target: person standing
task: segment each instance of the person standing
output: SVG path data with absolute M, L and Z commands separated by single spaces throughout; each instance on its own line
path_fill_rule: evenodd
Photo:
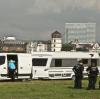
M 9 75 L 14 82 L 15 76 L 15 72 L 16 66 L 15 65 L 15 61 L 11 59 L 8 64 L 9 74 Z
M 95 85 L 97 80 L 97 76 L 99 72 L 99 71 L 96 65 L 94 64 L 96 63 L 91 63 L 91 67 L 90 65 L 86 70 L 88 73 L 88 89 L 87 87 L 88 90 L 93 89 L 95 89 Z
M 75 74 L 74 87 L 75 88 L 82 88 L 82 81 L 84 68 L 82 61 L 79 61 L 78 64 L 73 67 L 73 70 Z

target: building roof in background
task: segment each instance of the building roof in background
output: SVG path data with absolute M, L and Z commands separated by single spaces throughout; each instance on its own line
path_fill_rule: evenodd
M 26 44 L 26 42 L 17 40 L 5 40 L 1 43 L 6 44 L 22 44 L 22 45 Z
M 61 38 L 62 36 L 60 32 L 56 31 L 52 33 L 52 38 Z

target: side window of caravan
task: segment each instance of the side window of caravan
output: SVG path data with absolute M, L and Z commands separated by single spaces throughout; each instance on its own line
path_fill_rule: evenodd
M 51 67 L 62 67 L 62 59 L 52 59 L 50 66 Z
M 62 60 L 60 59 L 56 59 L 55 62 L 55 67 L 61 67 L 62 65 Z
M 62 62 L 62 67 L 72 67 L 77 64 L 77 59 L 63 59 Z
M 92 63 L 96 63 L 94 64 L 98 66 L 99 64 L 99 59 L 91 59 L 93 60 L 89 59 L 82 59 L 82 61 L 85 67 L 86 66 L 90 66 L 92 61 Z
M 77 59 L 52 59 L 50 67 L 73 67 L 76 63 L 77 65 Z
M 97 65 L 97 59 L 92 59 L 91 61 L 93 64 L 94 62 L 97 67 L 98 63 Z
M 82 63 L 84 64 L 88 64 L 88 59 L 82 59 Z
M 5 56 L 0 56 L 0 65 L 1 65 L 5 63 Z
M 46 66 L 47 62 L 47 58 L 33 58 L 32 61 L 32 66 Z

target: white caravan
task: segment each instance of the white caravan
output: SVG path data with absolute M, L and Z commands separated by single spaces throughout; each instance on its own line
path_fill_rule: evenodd
M 84 71 L 84 77 L 88 75 L 87 74 L 86 70 L 87 66 L 91 65 L 91 62 L 94 62 L 99 68 L 100 63 L 99 58 L 99 54 L 94 52 L 34 52 L 32 55 L 32 75 L 33 73 L 32 79 L 63 79 L 74 78 L 74 74 L 72 70 L 73 66 L 77 64 L 77 61 L 81 59 L 83 63 L 85 68 Z
M 25 78 L 29 79 L 30 78 L 32 74 L 31 75 L 32 63 L 31 54 L 19 53 L 0 53 L 0 79 L 9 79 L 9 75 L 8 62 L 11 58 L 12 59 L 15 61 L 16 68 L 16 72 L 15 79 L 21 79 Z

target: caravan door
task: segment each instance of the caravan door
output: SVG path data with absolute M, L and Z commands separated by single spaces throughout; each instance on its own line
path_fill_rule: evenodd
M 33 78 L 39 79 L 40 78 L 44 79 L 42 78 L 48 78 L 48 74 L 47 65 L 48 58 L 34 58 L 32 59 L 33 71 Z
M 18 78 L 29 78 L 31 74 L 32 64 L 31 60 L 32 61 L 31 55 L 29 54 L 19 54 L 18 57 Z

